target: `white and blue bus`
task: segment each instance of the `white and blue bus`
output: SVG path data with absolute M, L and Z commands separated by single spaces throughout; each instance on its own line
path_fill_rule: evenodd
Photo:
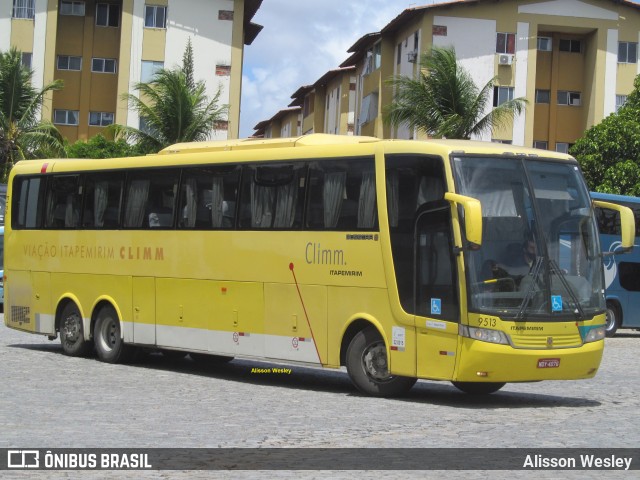
M 606 324 L 606 335 L 611 338 L 619 328 L 625 328 L 640 329 L 640 249 L 637 243 L 634 249 L 623 256 L 615 255 L 626 251 L 621 247 L 620 236 L 620 216 L 616 210 L 597 207 L 596 211 L 602 251 L 604 255 L 604 270 L 606 293 L 607 319 Z M 612 203 L 629 207 L 634 213 L 636 229 L 636 235 L 640 228 L 640 198 L 627 196 L 591 192 L 591 197 L 595 200 Z

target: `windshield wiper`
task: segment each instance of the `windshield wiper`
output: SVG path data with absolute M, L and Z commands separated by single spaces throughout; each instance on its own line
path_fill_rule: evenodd
M 535 293 L 535 288 L 533 288 L 537 286 L 537 279 L 541 268 L 543 263 L 543 256 L 537 256 L 535 263 L 529 275 L 533 276 L 530 284 L 527 288 L 526 292 L 515 319 L 519 321 L 523 319 L 526 308 L 528 304 L 533 297 Z
M 572 301 L 574 302 L 575 308 L 574 314 L 575 314 L 581 319 L 585 319 L 584 312 L 577 297 L 574 291 L 569 284 L 566 278 L 564 271 L 560 269 L 555 260 L 550 260 L 551 273 L 557 275 L 561 282 L 563 286 L 566 290 Z

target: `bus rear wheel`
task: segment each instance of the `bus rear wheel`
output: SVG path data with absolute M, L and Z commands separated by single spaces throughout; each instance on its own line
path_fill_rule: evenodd
M 370 395 L 382 397 L 394 397 L 402 395 L 409 391 L 416 382 L 415 378 L 391 375 L 388 370 L 387 350 L 384 342 L 375 328 L 371 326 L 359 331 L 352 339 L 347 349 L 346 358 L 346 365 L 349 376 L 356 387 L 362 392 Z
M 611 301 L 607 301 L 606 306 L 606 318 L 605 333 L 606 337 L 613 337 L 620 325 L 621 319 L 621 313 L 619 308 L 616 303 Z
M 490 382 L 452 382 L 453 385 L 460 390 L 468 394 L 478 395 L 482 395 L 489 394 L 496 392 L 502 388 L 506 383 Z
M 125 344 L 122 338 L 120 323 L 118 316 L 113 307 L 109 305 L 105 305 L 99 310 L 94 330 L 94 339 L 96 351 L 99 359 L 108 363 L 121 363 L 130 361 L 134 358 L 135 348 Z
M 62 311 L 60 318 L 59 331 L 61 344 L 64 352 L 66 355 L 75 357 L 88 355 L 92 349 L 92 345 L 90 341 L 85 340 L 84 335 L 84 331 L 82 318 L 78 308 L 73 302 L 69 302 Z

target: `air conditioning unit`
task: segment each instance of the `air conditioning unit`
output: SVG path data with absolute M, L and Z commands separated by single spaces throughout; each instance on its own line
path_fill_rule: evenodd
M 417 55 L 418 57 L 417 51 L 411 51 L 407 53 L 408 61 L 408 62 L 412 63 L 416 63 L 417 61 Z
M 512 65 L 514 56 L 510 54 L 500 54 L 499 57 L 499 62 L 498 60 L 499 65 Z

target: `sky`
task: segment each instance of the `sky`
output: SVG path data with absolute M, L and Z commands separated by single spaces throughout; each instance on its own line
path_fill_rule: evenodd
M 410 1 L 406 0 L 264 0 L 252 22 L 265 26 L 251 45 L 245 47 L 240 123 L 240 138 L 251 136 L 257 123 L 270 118 L 280 110 L 288 107 L 291 102 L 291 96 L 300 86 L 312 84 L 328 71 L 336 68 L 350 56 L 346 50 L 365 34 L 379 31 L 406 8 L 441 2 L 437 0 Z

